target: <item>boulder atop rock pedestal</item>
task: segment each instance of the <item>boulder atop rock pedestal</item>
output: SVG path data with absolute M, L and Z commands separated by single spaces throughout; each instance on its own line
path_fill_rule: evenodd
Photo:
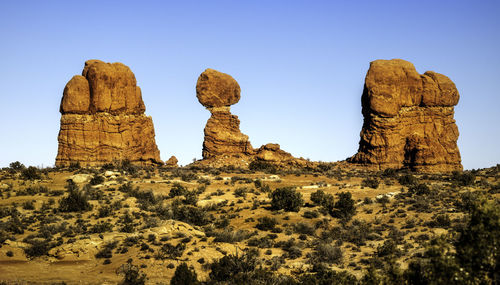
M 196 89 L 197 98 L 202 105 L 208 108 L 228 106 L 235 104 L 240 100 L 240 86 L 234 78 L 227 74 L 211 69 L 206 69 L 199 77 L 197 82 Z
M 249 137 L 240 131 L 240 122 L 237 116 L 230 113 L 230 105 L 237 103 L 240 98 L 240 88 L 236 80 L 229 75 L 212 69 L 206 69 L 199 77 L 197 83 L 196 89 L 198 101 L 211 112 L 211 116 L 208 120 L 204 130 L 203 154 L 203 160 L 195 163 L 213 167 L 233 166 L 243 168 L 247 168 L 252 161 L 257 160 L 264 161 L 282 167 L 301 167 L 310 164 L 306 160 L 294 158 L 291 154 L 281 150 L 279 144 L 267 144 L 258 149 L 254 149 L 249 141 Z
M 377 60 L 371 63 L 365 79 L 365 84 L 362 99 L 362 110 L 364 121 L 358 153 L 347 161 L 373 169 L 400 168 L 408 168 L 414 170 L 429 172 L 444 172 L 462 169 L 461 161 L 457 143 L 459 133 L 454 118 L 454 106 L 458 103 L 459 94 L 454 83 L 446 76 L 430 71 L 423 74 L 418 73 L 412 63 L 399 59 L 391 60 Z
M 77 161 L 82 165 L 87 166 L 99 165 L 117 160 L 128 160 L 133 163 L 143 164 L 162 163 L 159 156 L 159 151 L 156 145 L 152 119 L 144 114 L 145 110 L 140 88 L 136 84 L 136 79 L 129 67 L 121 63 L 105 63 L 99 60 L 90 60 L 85 62 L 85 66 L 81 75 L 74 76 L 65 86 L 60 106 L 61 118 L 61 127 L 58 138 L 59 146 L 56 162 L 56 166 L 64 166 Z

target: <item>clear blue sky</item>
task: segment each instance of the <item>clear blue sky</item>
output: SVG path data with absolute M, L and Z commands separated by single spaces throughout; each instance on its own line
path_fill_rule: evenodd
M 75 74 L 80 74 L 86 59 L 99 59 L 109 62 L 122 62 L 131 67 L 143 92 L 147 114 L 153 117 L 157 142 L 163 160 L 175 154 L 184 165 L 201 156 L 203 129 L 209 114 L 198 102 L 195 95 L 195 86 L 198 75 L 208 67 L 230 74 L 240 83 L 243 98 L 231 110 L 241 119 L 241 130 L 249 136 L 254 147 L 274 141 L 296 156 L 325 161 L 343 160 L 357 152 L 362 120 L 360 99 L 365 75 L 371 60 L 401 58 L 413 62 L 420 73 L 431 70 L 447 75 L 457 84 L 461 97 L 454 114 L 460 131 L 459 145 L 465 169 L 488 167 L 500 163 L 500 97 L 498 85 L 500 74 L 500 1 L 233 1 L 0 1 L 0 94 L 1 98 L 0 127 L 0 167 L 17 160 L 27 165 L 49 166 L 55 163 L 60 114 L 59 105 L 65 83 Z

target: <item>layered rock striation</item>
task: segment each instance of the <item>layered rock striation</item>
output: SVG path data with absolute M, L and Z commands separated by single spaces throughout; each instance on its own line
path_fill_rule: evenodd
M 142 99 L 141 90 L 136 83 L 136 79 L 129 67 L 121 63 L 107 63 L 97 60 L 90 60 L 86 62 L 81 76 L 76 74 L 65 86 L 60 106 L 61 118 L 60 125 L 58 153 L 56 159 L 56 166 L 64 166 L 78 162 L 84 166 L 93 166 L 111 162 L 115 160 L 127 160 L 136 164 L 148 164 L 161 163 L 159 151 L 155 142 L 155 133 L 152 118 L 145 115 L 145 106 Z
M 372 62 L 366 76 L 364 90 L 362 96 L 362 111 L 364 120 L 358 152 L 347 161 L 365 166 L 371 169 L 404 168 L 425 172 L 445 172 L 457 170 L 462 170 L 460 153 L 457 144 L 459 133 L 454 117 L 454 106 L 459 102 L 459 94 L 455 85 L 449 78 L 441 74 L 429 71 L 419 75 L 412 63 L 399 59 L 391 60 L 377 60 Z

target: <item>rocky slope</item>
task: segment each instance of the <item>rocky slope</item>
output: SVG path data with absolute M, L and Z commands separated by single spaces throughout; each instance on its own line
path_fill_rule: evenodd
M 422 75 L 418 73 L 412 63 L 399 59 L 391 60 L 378 60 L 371 63 L 365 79 L 365 85 L 362 97 L 362 111 L 364 119 L 358 153 L 348 159 L 349 162 L 365 166 L 372 169 L 403 168 L 427 172 L 443 172 L 457 170 L 462 170 L 460 154 L 457 144 L 459 133 L 454 117 L 454 106 L 459 102 L 459 94 L 454 83 L 446 76 L 430 71 Z
M 121 63 L 107 63 L 97 60 L 90 60 L 85 62 L 85 66 L 81 75 L 74 76 L 66 85 L 60 107 L 61 117 L 61 124 L 58 139 L 59 145 L 56 160 L 56 166 L 65 166 L 76 161 L 85 166 L 92 166 L 125 159 L 137 164 L 161 163 L 159 151 L 156 145 L 154 128 L 152 118 L 145 115 L 145 108 L 140 89 L 136 84 L 136 79 L 129 67 Z

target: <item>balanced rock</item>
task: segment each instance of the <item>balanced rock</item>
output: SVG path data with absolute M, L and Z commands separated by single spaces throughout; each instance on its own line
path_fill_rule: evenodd
M 400 59 L 378 60 L 371 62 L 370 67 L 366 76 L 364 90 L 362 96 L 362 111 L 364 120 L 358 152 L 347 161 L 366 166 L 372 169 L 403 168 L 426 172 L 445 172 L 462 169 L 460 153 L 457 144 L 459 132 L 454 119 L 454 106 L 459 102 L 459 94 L 454 83 L 446 76 L 430 71 L 423 74 L 418 73 L 412 63 Z
M 240 88 L 236 80 L 229 75 L 212 69 L 206 69 L 198 78 L 196 89 L 198 101 L 211 112 L 211 116 L 208 120 L 204 130 L 203 154 L 203 160 L 199 162 L 203 165 L 208 165 L 212 167 L 233 166 L 243 168 L 247 168 L 251 162 L 256 160 L 270 163 L 277 166 L 286 168 L 310 166 L 311 163 L 301 158 L 295 158 L 291 154 L 280 149 L 279 144 L 268 144 L 263 146 L 258 149 L 254 149 L 249 141 L 249 137 L 240 131 L 240 121 L 236 115 L 231 114 L 230 109 L 230 105 L 237 103 L 240 98 Z
M 211 112 L 211 116 L 208 120 L 204 130 L 203 157 L 205 159 L 222 155 L 245 154 L 253 154 L 253 149 L 247 135 L 241 133 L 239 126 L 240 122 L 236 115 L 231 114 L 230 109 L 230 105 L 237 103 L 240 98 L 240 88 L 237 82 L 231 76 L 212 69 L 206 69 L 198 78 L 196 89 L 198 101 Z
M 133 163 L 142 164 L 161 163 L 159 151 L 155 142 L 155 133 L 152 118 L 145 115 L 145 106 L 143 102 L 140 88 L 137 86 L 135 77 L 129 67 L 120 63 L 107 63 L 97 60 L 88 60 L 81 75 L 76 75 L 69 81 L 64 89 L 60 107 L 61 116 L 61 125 L 58 139 L 59 145 L 56 160 L 56 166 L 65 166 L 76 161 L 85 166 L 93 166 L 111 162 L 115 160 L 128 160 Z

